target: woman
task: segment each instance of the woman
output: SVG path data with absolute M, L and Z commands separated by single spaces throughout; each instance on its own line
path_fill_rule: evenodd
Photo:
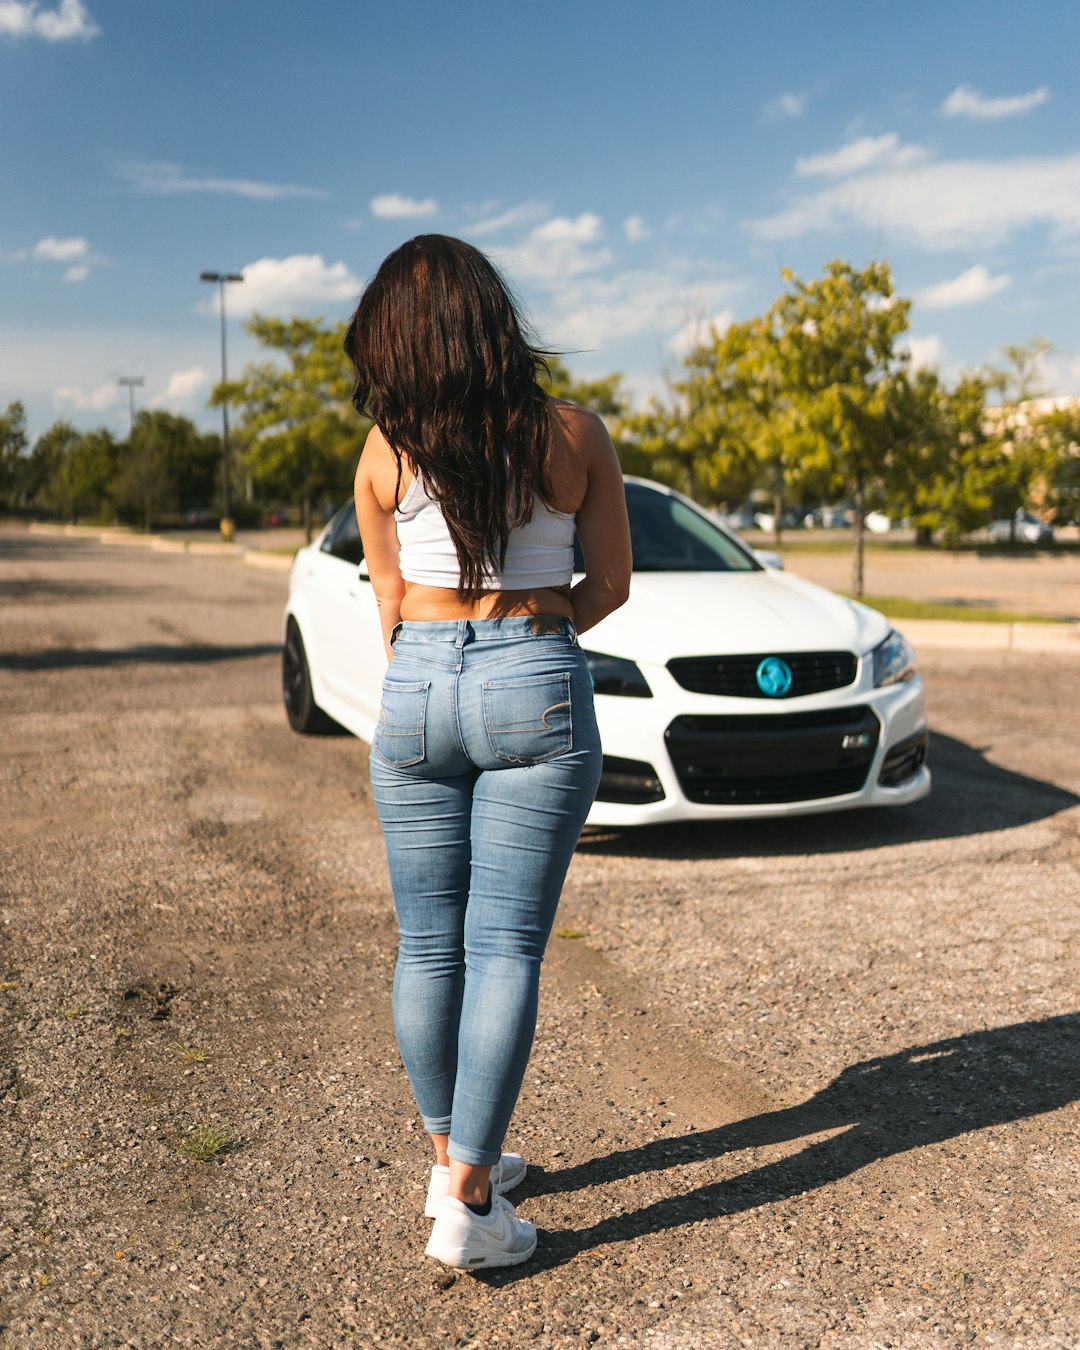
M 518 1264 L 535 1250 L 536 1232 L 501 1195 L 526 1175 L 522 1157 L 501 1152 L 534 1037 L 540 965 L 567 868 L 599 781 L 601 758 L 588 669 L 575 637 L 626 601 L 632 559 L 622 483 L 614 448 L 599 416 L 546 396 L 536 382 L 544 355 L 529 344 L 507 290 L 488 258 L 460 240 L 428 234 L 411 240 L 388 257 L 366 288 L 346 332 L 345 347 L 355 372 L 354 404 L 374 420 L 355 477 L 357 515 L 390 663 L 370 761 L 373 791 L 384 835 L 401 939 L 393 997 L 395 1030 L 411 1086 L 436 1154 L 425 1211 L 436 1220 L 426 1254 L 461 1269 Z M 585 561 L 585 578 L 571 588 L 575 528 Z

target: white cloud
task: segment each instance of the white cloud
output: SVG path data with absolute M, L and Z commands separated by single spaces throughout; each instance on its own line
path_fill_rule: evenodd
M 305 186 L 271 183 L 253 180 L 191 175 L 178 165 L 167 162 L 133 162 L 117 165 L 116 174 L 128 182 L 135 191 L 150 195 L 174 195 L 199 193 L 233 195 L 253 200 L 270 201 L 291 198 L 325 198 L 328 194 L 323 190 Z
M 773 120 L 801 118 L 806 109 L 809 96 L 805 93 L 787 92 L 779 96 L 769 103 L 766 108 L 766 115 Z
M 211 384 L 211 378 L 207 370 L 200 365 L 188 369 L 176 371 L 170 375 L 165 389 L 150 399 L 150 406 L 155 407 L 165 407 L 182 410 L 191 407 L 197 400 L 200 404 L 205 401 L 198 396 Z
M 947 116 L 962 116 L 980 120 L 995 119 L 1027 113 L 1046 102 L 1049 97 L 1049 90 L 1046 85 L 1024 94 L 1006 97 L 988 98 L 965 84 L 956 88 L 945 101 L 941 110 Z
M 796 160 L 796 175 L 802 177 L 819 175 L 833 177 L 841 177 L 873 167 L 901 167 L 926 158 L 926 150 L 916 145 L 902 145 L 894 132 L 877 137 L 864 137 L 843 146 L 837 151 L 802 157 Z
M 585 275 L 570 279 L 553 290 L 540 312 L 543 334 L 558 346 L 599 353 L 606 370 L 618 364 L 609 352 L 627 340 L 646 335 L 656 338 L 658 360 L 670 352 L 663 335 L 676 334 L 687 325 L 687 315 L 712 314 L 722 324 L 729 316 L 720 309 L 740 288 L 737 282 L 709 275 L 709 265 L 701 261 L 679 260 L 661 269 L 618 272 L 608 276 Z
M 496 215 L 479 220 L 468 227 L 468 233 L 473 236 L 482 236 L 498 232 L 517 225 L 526 224 L 546 214 L 550 208 L 547 203 L 536 201 L 527 201 Z M 493 209 L 494 204 L 488 208 Z
M 199 366 L 190 369 L 176 372 L 170 378 L 165 392 L 166 398 L 184 400 L 188 399 L 208 384 L 210 379 L 208 372 Z
M 1012 277 L 1007 274 L 991 275 L 985 266 L 978 264 L 952 279 L 926 288 L 918 293 L 915 298 L 917 303 L 925 308 L 936 309 L 954 308 L 979 303 L 992 297 L 1012 285 Z
M 87 240 L 80 238 L 59 238 L 50 236 L 41 240 L 30 249 L 21 249 L 0 254 L 0 262 L 24 262 L 29 260 L 45 262 L 70 263 L 64 273 L 64 281 L 79 284 L 89 276 L 92 266 L 99 264 L 101 260 L 90 256 Z
M 314 312 L 327 307 L 334 309 L 356 298 L 362 286 L 361 280 L 352 273 L 344 262 L 327 264 L 319 254 L 260 259 L 242 268 L 243 283 L 227 286 L 227 314 L 240 317 L 256 313 L 278 315 Z M 213 296 L 199 307 L 205 312 L 217 312 L 217 287 Z
M 943 354 L 943 346 L 941 338 L 935 334 L 922 337 L 911 336 L 907 340 L 906 346 L 911 355 L 911 365 L 913 369 L 935 369 L 940 367 Z
M 394 193 L 377 196 L 370 201 L 371 214 L 379 218 L 391 219 L 423 217 L 435 214 L 438 208 L 435 200 L 431 198 L 420 200 Z
M 512 278 L 549 285 L 558 285 L 562 280 L 602 269 L 611 263 L 613 255 L 609 249 L 599 246 L 603 235 L 601 218 L 593 213 L 584 213 L 575 218 L 555 217 L 534 228 L 522 243 L 500 251 L 500 256 L 504 261 Z
M 61 239 L 50 236 L 39 241 L 33 248 L 33 257 L 54 261 L 68 261 L 85 256 L 88 250 L 87 240 L 80 238 Z
M 623 229 L 627 240 L 634 243 L 648 240 L 651 236 L 651 231 L 647 226 L 642 216 L 637 213 L 628 217 L 623 223 Z
M 730 309 L 725 309 L 709 317 L 694 316 L 682 325 L 680 329 L 668 340 L 667 347 L 670 352 L 681 359 L 696 347 L 709 341 L 713 330 L 721 336 L 734 321 L 734 312 Z
M 830 230 L 854 224 L 878 231 L 886 237 L 933 249 L 966 248 L 999 244 L 1019 229 L 1039 223 L 1053 227 L 1062 234 L 1080 231 L 1080 154 L 995 161 L 956 161 L 913 165 L 870 172 L 797 199 L 793 205 L 771 217 L 749 222 L 747 227 L 754 235 L 767 240 L 794 239 L 814 231 Z
M 53 391 L 54 401 L 58 406 L 67 406 L 77 411 L 89 411 L 100 413 L 117 403 L 120 397 L 120 390 L 114 381 L 88 388 L 72 385 L 59 386 Z
M 88 40 L 100 34 L 101 30 L 90 17 L 81 0 L 62 0 L 57 9 L 41 11 L 38 0 L 0 0 L 0 36 L 20 37 L 37 36 L 49 41 L 61 41 L 75 39 Z

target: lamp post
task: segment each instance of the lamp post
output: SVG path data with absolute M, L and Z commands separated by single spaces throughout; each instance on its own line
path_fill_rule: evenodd
M 120 387 L 128 387 L 131 431 L 133 431 L 135 411 L 134 394 L 135 387 L 144 385 L 145 381 L 145 377 L 125 376 L 120 376 L 117 382 Z
M 234 523 L 232 519 L 231 472 L 228 431 L 227 401 L 222 400 L 222 426 L 223 516 L 221 522 L 221 532 L 224 538 L 232 539 L 234 531 Z M 200 274 L 200 281 L 214 283 L 219 286 L 220 307 L 222 384 L 227 383 L 225 283 L 244 281 L 242 275 L 205 271 Z

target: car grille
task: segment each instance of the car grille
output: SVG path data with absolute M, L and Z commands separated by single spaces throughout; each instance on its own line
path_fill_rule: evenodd
M 733 716 L 683 716 L 675 718 L 665 731 L 665 741 L 682 790 L 689 801 L 709 805 L 776 804 L 815 800 L 855 793 L 864 788 L 880 735 L 880 724 L 869 706 L 788 714 Z
M 689 657 L 673 659 L 667 663 L 667 669 L 682 688 L 695 693 L 742 698 L 766 698 L 757 682 L 756 673 L 761 662 L 771 656 L 778 656 L 790 667 L 792 674 L 791 688 L 783 697 L 787 699 L 844 687 L 853 683 L 857 672 L 857 658 L 852 652 L 767 653 L 749 655 Z

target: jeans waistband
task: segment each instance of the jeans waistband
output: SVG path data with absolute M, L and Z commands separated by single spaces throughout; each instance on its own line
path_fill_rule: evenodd
M 573 621 L 565 616 L 549 615 L 528 615 L 485 619 L 466 619 L 446 621 L 404 621 L 396 626 L 391 637 L 392 646 L 399 641 L 440 643 L 460 647 L 480 642 L 553 636 L 564 636 L 574 643 L 578 635 Z

